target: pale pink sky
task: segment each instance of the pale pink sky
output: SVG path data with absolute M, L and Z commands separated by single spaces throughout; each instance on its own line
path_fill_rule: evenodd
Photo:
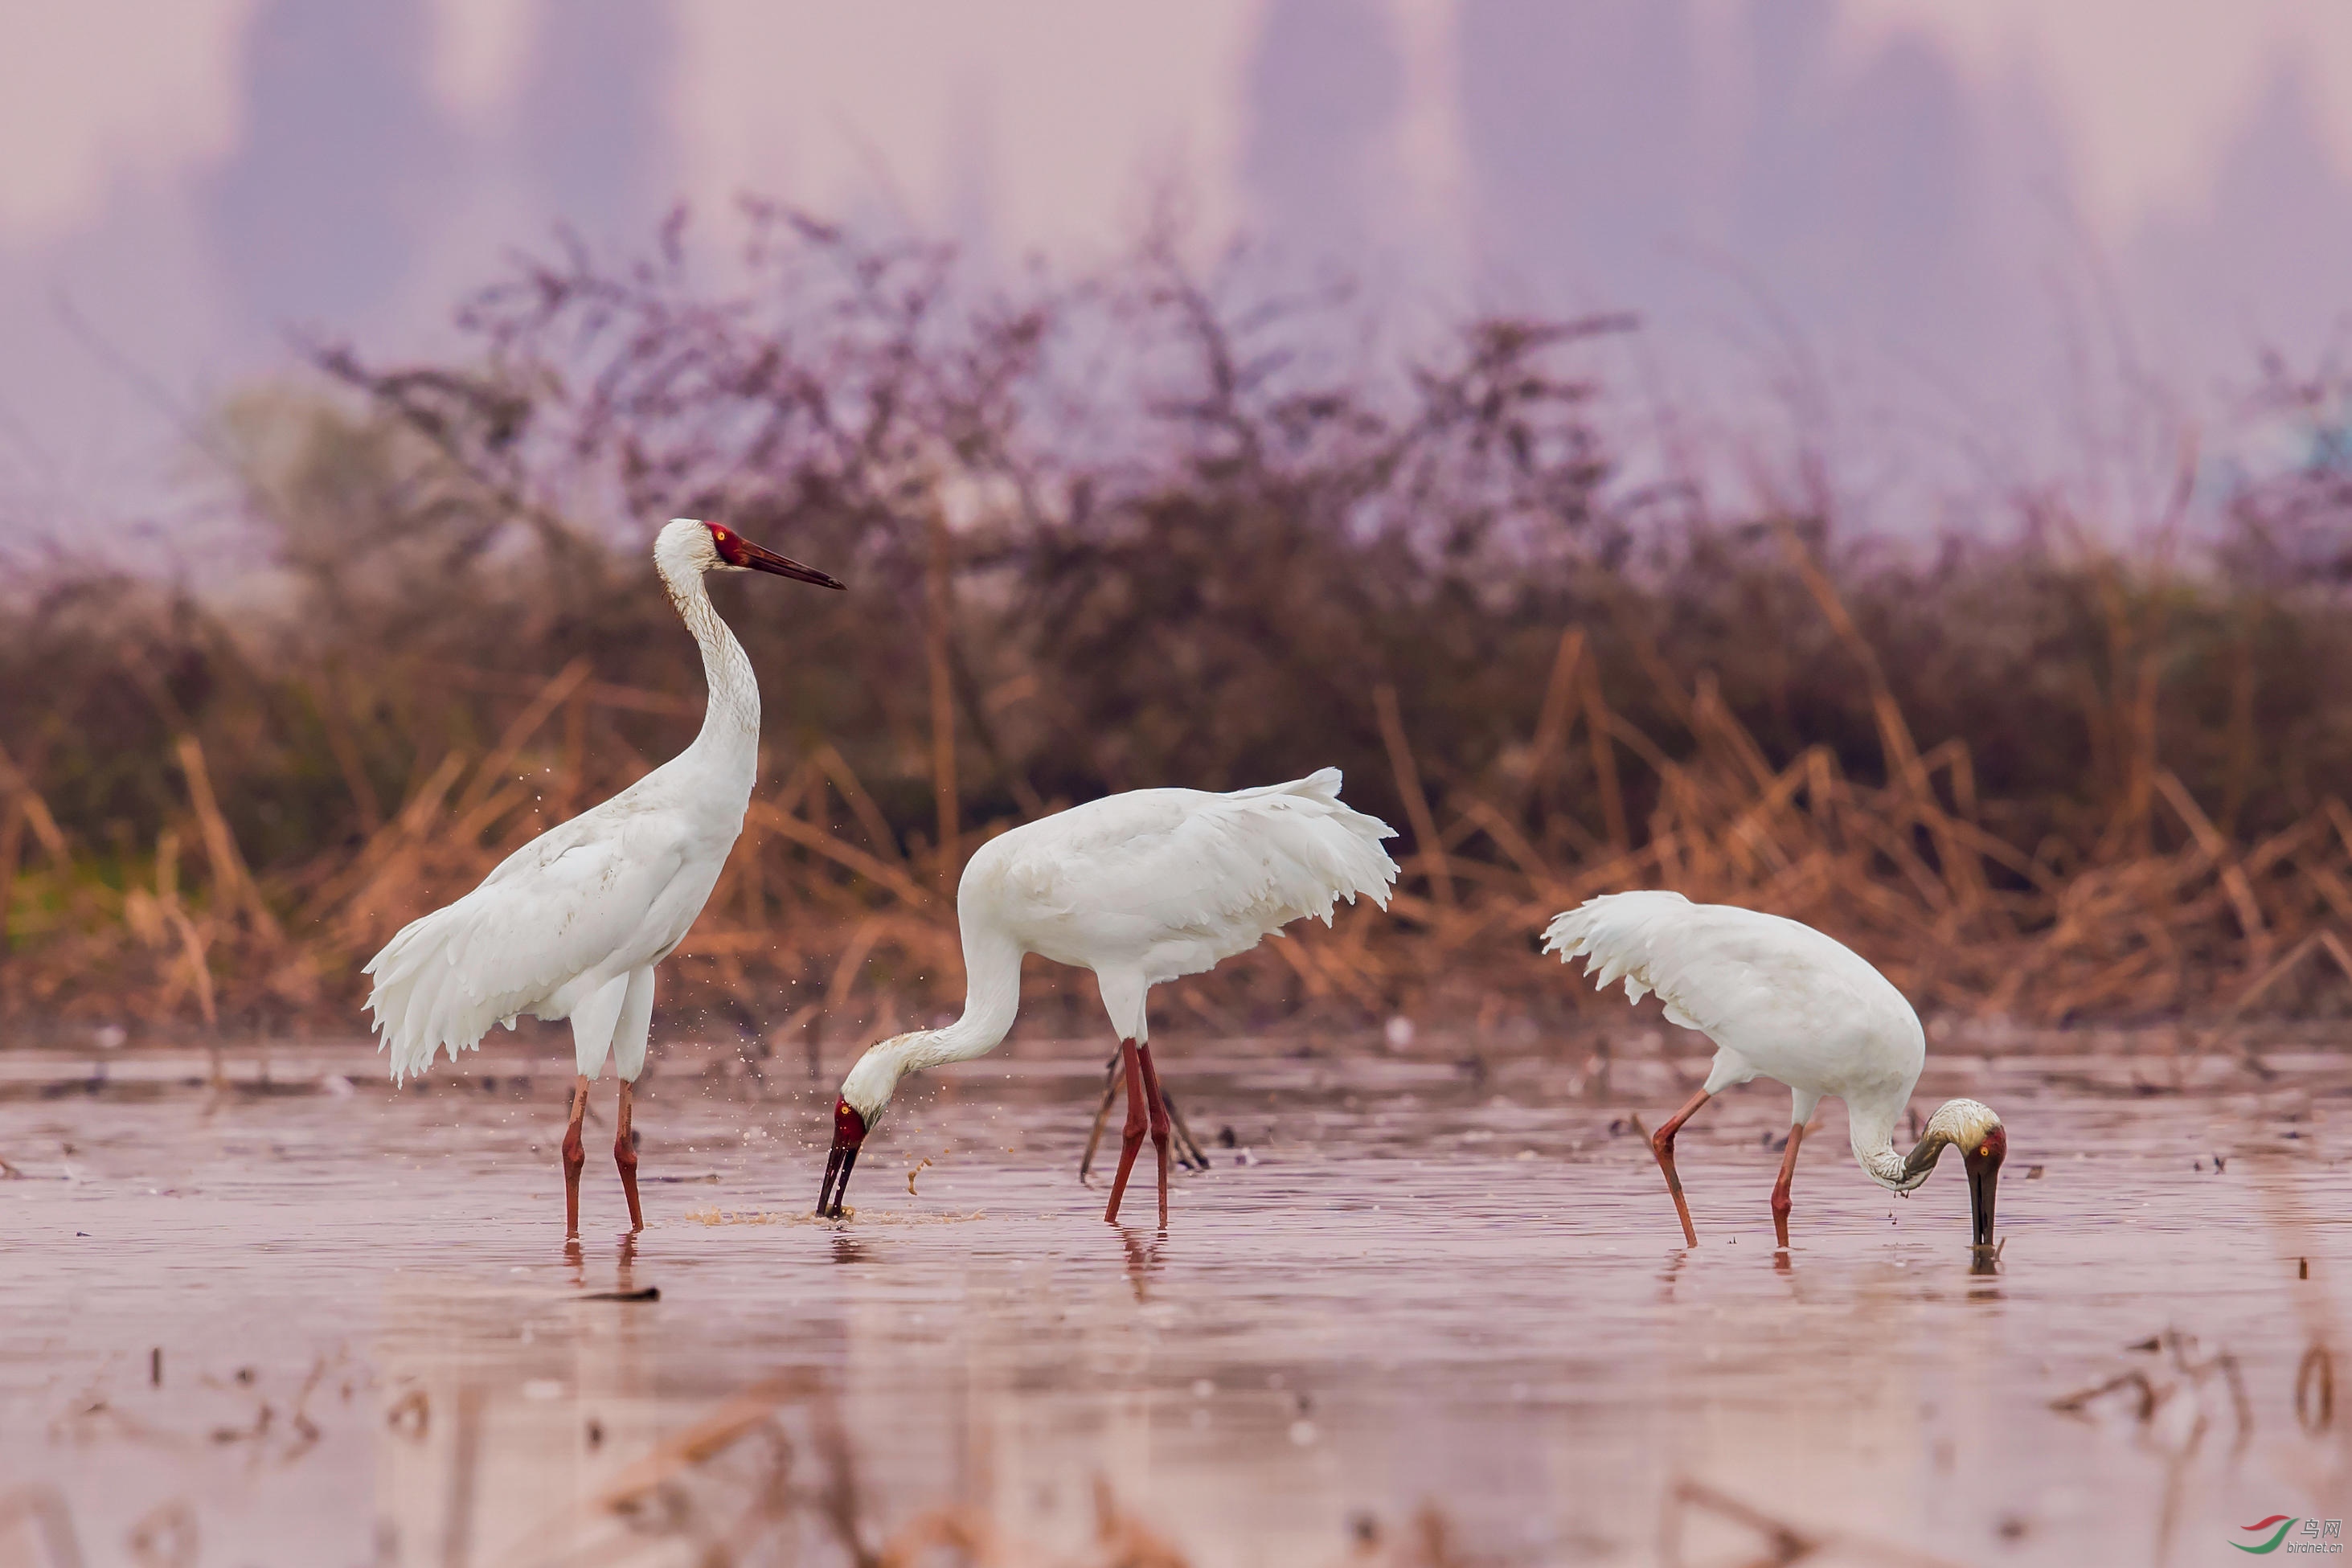
M 1281 122 L 1283 83 L 1314 79 L 1314 37 L 1281 53 L 1276 0 L 1106 5 L 1098 0 L 647 0 L 667 44 L 629 134 L 662 144 L 646 184 L 714 212 L 749 187 L 835 212 L 883 214 L 977 240 L 1003 256 L 1037 251 L 1080 266 L 1133 236 L 1153 191 L 1184 191 L 1203 243 L 1315 206 L 1324 166 L 1284 160 L 1317 126 Z M 1814 91 L 1853 91 L 1861 116 L 1813 127 L 1801 157 L 1839 156 L 1836 124 L 1908 126 L 1906 95 L 1958 94 L 1961 108 L 1922 119 L 1925 151 L 1962 158 L 1958 179 L 2008 193 L 1952 210 L 1973 230 L 2000 225 L 1999 265 L 2019 279 L 2119 261 L 2132 299 L 2160 342 L 2191 298 L 2250 334 L 2303 327 L 2317 305 L 2254 321 L 2282 296 L 2251 233 L 2242 279 L 2228 250 L 2168 237 L 2218 225 L 2279 138 L 2313 157 L 2332 201 L 2352 187 L 2352 4 L 2318 0 L 1812 0 L 1830 29 Z M 75 488 L 153 451 L 153 395 L 126 390 L 123 366 L 94 363 L 93 338 L 191 408 L 279 352 L 266 287 L 219 225 L 239 190 L 266 207 L 270 167 L 253 173 L 252 35 L 268 0 L 0 0 L 0 497 Z M 1380 163 L 1346 229 L 1300 230 L 1299 245 L 1399 255 L 1415 287 L 1467 293 L 1532 277 L 1554 296 L 1599 300 L 1627 291 L 1624 258 L 1561 251 L 1559 222 L 1528 211 L 1542 166 L 1515 168 L 1512 115 L 1468 99 L 1511 63 L 1462 57 L 1474 0 L 1332 0 L 1357 12 L 1292 8 L 1375 28 L 1368 60 L 1393 60 L 1392 85 L 1367 90 Z M 389 283 L 285 300 L 302 319 L 361 298 L 334 324 L 385 340 L 429 338 L 458 289 L 481 278 L 505 246 L 542 237 L 563 172 L 531 173 L 532 65 L 575 17 L 622 8 L 595 0 L 416 0 L 436 155 L 474 175 L 461 193 L 403 211 L 410 243 Z M 1667 242 L 1734 245 L 1751 87 L 1783 10 L 1748 0 L 1682 0 L 1694 134 L 1713 141 L 1689 200 L 1653 223 Z M 1807 274 L 1804 245 L 1790 242 L 1752 280 L 1805 320 L 1808 288 L 1837 299 L 1847 286 Z M 2008 136 L 2032 141 L 2018 173 L 1986 182 Z M 2266 107 L 2299 72 L 2302 97 L 2261 141 Z M 1602 227 L 1616 222 L 1606 182 L 1585 200 Z M 1689 303 L 1686 292 L 1644 301 L 1654 318 Z M 2166 283 L 2171 253 L 2194 254 L 2196 267 Z M 1837 254 L 1876 255 L 1832 234 Z
M 786 181 L 844 200 L 865 191 L 878 162 L 909 198 L 939 215 L 950 203 L 950 148 L 978 129 L 1007 238 L 1048 246 L 1115 243 L 1125 230 L 1139 176 L 1187 172 L 1211 219 L 1238 214 L 1232 179 L 1242 120 L 1239 77 L 1257 24 L 1261 0 L 1192 0 L 1160 6 L 1102 5 L 1096 0 L 678 0 L 681 49 L 671 96 L 690 183 L 705 195 Z M 2101 226 L 2116 228 L 2200 202 L 2229 136 L 2283 59 L 2312 71 L 2335 154 L 2352 172 L 2352 6 L 2330 0 L 1844 0 L 1840 26 L 1859 51 L 1904 28 L 1929 34 L 1984 78 L 2022 68 L 2039 78 L 2070 133 L 2078 190 Z M 54 239 L 94 217 L 118 181 L 164 182 L 227 156 L 242 131 L 237 46 L 260 0 L 5 0 L 0 21 L 0 244 Z M 551 0 L 433 0 L 433 87 L 453 114 L 487 118 L 510 96 L 534 27 Z M 1438 181 L 1455 155 L 1450 86 L 1442 78 L 1415 83 L 1427 166 Z M 1389 7 L 1417 37 L 1442 47 L 1453 0 L 1364 0 Z

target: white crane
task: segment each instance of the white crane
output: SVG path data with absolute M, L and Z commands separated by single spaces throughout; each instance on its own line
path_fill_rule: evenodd
M 1907 1155 L 1896 1150 L 1892 1137 L 1925 1063 L 1925 1036 L 1911 1005 L 1874 967 L 1834 939 L 1795 921 L 1732 906 L 1692 904 L 1676 892 L 1642 891 L 1597 897 L 1552 919 L 1545 933 L 1544 947 L 1566 963 L 1581 955 L 1599 988 L 1622 977 L 1629 1001 L 1656 992 L 1670 1022 L 1705 1033 L 1718 1049 L 1705 1086 L 1650 1139 L 1690 1246 L 1697 1240 L 1673 1158 L 1675 1133 L 1712 1095 L 1762 1074 L 1792 1090 L 1792 1124 L 1771 1202 L 1780 1249 L 1788 1249 L 1791 1181 L 1805 1125 L 1823 1095 L 1839 1095 L 1847 1105 L 1853 1152 L 1866 1176 L 1890 1190 L 1906 1194 L 1924 1182 L 1948 1144 L 1961 1147 L 1970 1188 L 1973 1246 L 1991 1247 L 1998 1175 L 2006 1152 L 2006 1130 L 1990 1107 L 1958 1098 L 1942 1104 Z
M 755 779 L 760 724 L 759 687 L 749 658 L 714 609 L 702 579 L 710 571 L 761 570 L 837 590 L 845 586 L 824 573 L 760 548 L 719 524 L 677 518 L 661 529 L 653 552 L 664 585 L 701 652 L 708 689 L 706 720 L 692 745 L 619 794 L 520 847 L 465 897 L 405 926 L 365 967 L 375 978 L 369 1004 L 395 1082 L 425 1071 L 442 1048 L 453 1061 L 498 1022 L 510 1028 L 519 1014 L 572 1021 L 577 1073 L 562 1148 L 568 1237 L 577 1237 L 583 1119 L 591 1083 L 610 1055 L 620 1082 L 614 1153 L 635 1230 L 642 1228 L 630 1097 L 646 1059 L 656 965 L 677 946 L 698 915 L 740 830 Z
M 963 1014 L 946 1027 L 902 1034 L 868 1048 L 843 1082 L 835 1111 L 835 1131 L 816 1212 L 837 1218 L 857 1152 L 904 1073 L 984 1054 L 1003 1040 L 1017 1013 L 1022 957 L 1029 952 L 1094 972 L 1124 1061 L 1128 1105 L 1121 1155 L 1104 1218 L 1113 1224 L 1147 1127 L 1158 1152 L 1160 1225 L 1166 1226 L 1171 1127 L 1149 1049 L 1146 997 L 1151 985 L 1209 969 L 1304 915 L 1331 921 L 1337 899 L 1366 894 L 1383 909 L 1399 869 L 1380 844 L 1393 834 L 1384 822 L 1349 809 L 1340 800 L 1341 772 L 1329 768 L 1296 781 L 1222 794 L 1182 789 L 1152 789 L 1109 796 L 1011 830 L 982 846 L 963 870 L 957 906 L 968 980 Z

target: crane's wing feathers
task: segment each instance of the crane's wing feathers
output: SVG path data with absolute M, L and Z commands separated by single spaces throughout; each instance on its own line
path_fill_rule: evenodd
M 491 1026 L 553 1003 L 566 986 L 592 972 L 609 968 L 649 942 L 648 915 L 666 916 L 664 894 L 677 879 L 685 859 L 683 840 L 651 816 L 617 820 L 593 811 L 560 826 L 517 850 L 468 894 L 403 928 L 365 967 L 374 979 L 369 1004 L 396 1080 L 425 1069 L 439 1050 L 472 1049 Z
M 1076 921 L 1100 937 L 1129 932 L 1140 948 L 1137 958 L 1155 979 L 1198 972 L 1248 948 L 1293 920 L 1310 915 L 1330 922 L 1337 901 L 1366 895 L 1384 908 L 1399 869 L 1380 843 L 1392 833 L 1384 822 L 1349 808 L 1338 798 L 1342 775 L 1328 768 L 1301 780 L 1223 794 L 1175 789 L 1133 791 L 1079 807 L 1003 836 L 989 847 L 1003 857 L 988 880 L 1009 897 L 1007 912 L 1022 925 Z
M 1670 1020 L 1723 1042 L 1724 1031 L 1738 1020 L 1841 1017 L 1893 1004 L 1908 1016 L 1908 1006 L 1875 969 L 1837 941 L 1798 922 L 1731 906 L 1695 904 L 1669 891 L 1641 891 L 1598 897 L 1555 917 L 1545 931 L 1544 950 L 1570 962 L 1581 956 L 1598 988 L 1622 979 L 1630 1001 L 1655 991 Z

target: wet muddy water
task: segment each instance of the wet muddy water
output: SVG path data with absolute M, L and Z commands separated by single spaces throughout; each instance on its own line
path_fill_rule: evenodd
M 831 1089 L 672 1046 L 640 1095 L 647 1230 L 628 1243 L 600 1093 L 577 1252 L 563 1249 L 556 1155 L 568 1063 L 510 1045 L 396 1094 L 360 1050 L 227 1053 L 228 1087 L 188 1082 L 194 1058 L 0 1053 L 0 1564 L 471 1565 L 876 1562 L 1097 1563 L 1152 1539 L 1192 1563 L 2221 1563 L 2255 1519 L 2352 1517 L 2333 1351 L 2345 1343 L 2352 1064 L 2325 1053 L 2273 1058 L 2266 1079 L 2217 1062 L 2179 1080 L 2123 1059 L 1936 1059 L 1917 1108 L 1965 1091 L 1996 1105 L 2011 1127 L 1998 1272 L 1972 1273 L 1957 1159 L 1907 1201 L 1874 1187 L 1853 1165 L 1836 1103 L 1802 1148 L 1791 1257 L 1776 1260 L 1767 1204 L 1788 1098 L 1760 1082 L 1709 1106 L 1680 1144 L 1702 1245 L 1686 1254 L 1633 1112 L 1655 1124 L 1706 1059 L 1622 1061 L 1604 1082 L 1564 1072 L 1552 1054 L 1465 1059 L 1169 1040 L 1162 1069 L 1216 1166 L 1177 1180 L 1170 1228 L 1152 1227 L 1148 1158 L 1120 1228 L 1074 1176 L 1100 1080 L 1097 1042 L 1045 1043 L 908 1086 L 868 1143 L 842 1226 L 813 1223 Z

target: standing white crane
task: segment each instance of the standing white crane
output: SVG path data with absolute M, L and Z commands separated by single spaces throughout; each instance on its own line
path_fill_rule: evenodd
M 1895 1149 L 1893 1134 L 1925 1064 L 1925 1036 L 1912 1006 L 1874 967 L 1839 942 L 1796 921 L 1732 906 L 1692 904 L 1676 892 L 1642 891 L 1597 897 L 1554 918 L 1546 930 L 1544 947 L 1566 963 L 1581 955 L 1599 988 L 1622 977 L 1629 1001 L 1656 992 L 1669 1021 L 1705 1034 L 1719 1048 L 1706 1083 L 1650 1140 L 1690 1247 L 1696 1237 L 1674 1161 L 1675 1134 L 1702 1104 L 1723 1089 L 1768 1075 L 1792 1090 L 1792 1123 L 1771 1203 L 1780 1249 L 1788 1249 L 1791 1181 L 1805 1125 L 1823 1095 L 1838 1095 L 1847 1105 L 1853 1153 L 1866 1175 L 1887 1189 L 1905 1194 L 1923 1184 L 1947 1145 L 1960 1146 L 1970 1187 L 1973 1245 L 1991 1247 L 1998 1175 L 2006 1152 L 2006 1130 L 1990 1107 L 1958 1098 L 1942 1104 L 1907 1155 Z
M 1011 830 L 982 845 L 963 870 L 957 907 L 968 980 L 964 1012 L 947 1027 L 904 1033 L 868 1048 L 843 1082 L 835 1111 L 835 1132 L 816 1210 L 838 1218 L 856 1155 L 904 1073 L 984 1054 L 1003 1040 L 1018 1011 L 1021 959 L 1027 952 L 1094 972 L 1124 1061 L 1128 1105 L 1122 1152 L 1104 1218 L 1113 1224 L 1147 1127 L 1157 1150 L 1160 1225 L 1166 1226 L 1171 1127 L 1148 1045 L 1146 993 L 1153 984 L 1207 970 L 1304 915 L 1331 921 L 1337 899 L 1366 894 L 1383 909 L 1399 869 L 1380 844 L 1393 834 L 1384 822 L 1349 809 L 1340 800 L 1341 772 L 1327 768 L 1301 780 L 1223 793 L 1161 788 L 1112 795 Z
M 653 552 L 664 585 L 701 652 L 708 689 L 706 717 L 694 743 L 617 795 L 520 847 L 465 897 L 404 927 L 365 967 L 375 978 L 369 1004 L 395 1082 L 425 1071 L 440 1050 L 473 1049 L 490 1027 L 524 1014 L 572 1021 L 577 1072 L 563 1145 L 567 1237 L 577 1237 L 582 1142 L 590 1084 L 610 1055 L 620 1082 L 614 1153 L 635 1230 L 643 1228 L 631 1125 L 632 1087 L 645 1065 L 656 965 L 677 946 L 700 912 L 740 832 L 756 777 L 760 718 L 759 687 L 749 658 L 711 604 L 703 579 L 711 570 L 761 570 L 837 590 L 845 586 L 827 574 L 766 550 L 716 523 L 677 518 L 661 529 Z

